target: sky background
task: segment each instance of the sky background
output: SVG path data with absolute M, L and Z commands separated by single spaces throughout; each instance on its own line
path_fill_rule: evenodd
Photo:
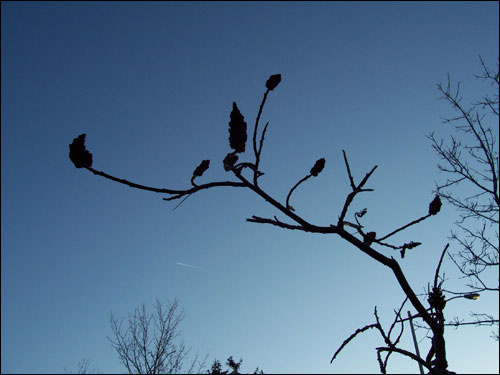
M 263 189 L 283 203 L 289 190 L 322 157 L 327 158 L 324 172 L 297 188 L 291 202 L 299 215 L 317 225 L 335 224 L 350 188 L 341 152 L 345 148 L 357 183 L 375 165 L 379 166 L 366 186 L 376 190 L 358 195 L 346 219 L 366 206 L 365 227 L 383 234 L 426 214 L 436 181 L 442 181 L 427 135 L 434 130 L 440 138 L 454 133 L 440 121 L 453 113 L 435 88 L 449 73 L 455 83 L 460 79 L 466 104 L 481 97 L 487 87 L 472 76 L 481 72 L 478 54 L 493 68 L 497 65 L 499 37 L 499 2 L 354 3 L 336 2 L 152 2 L 2 2 L 1 7 L 1 360 L 2 372 L 42 373 L 75 370 L 77 363 L 85 357 L 98 372 L 125 372 L 106 336 L 111 334 L 109 313 L 124 318 L 143 302 L 151 312 L 156 297 L 165 304 L 177 297 L 187 316 L 181 326 L 185 342 L 195 352 L 224 361 L 230 355 L 243 359 L 242 370 L 252 372 L 257 365 L 267 373 L 350 373 L 379 372 L 375 348 L 384 344 L 378 332 L 367 332 L 352 342 L 332 365 L 328 362 L 338 347 L 355 329 L 374 322 L 373 309 L 377 305 L 383 324 L 389 325 L 404 296 L 391 271 L 336 236 L 307 234 L 244 221 L 253 215 L 285 218 L 248 189 L 216 188 L 193 195 L 173 212 L 176 202 L 164 202 L 159 194 L 132 189 L 75 168 L 68 158 L 68 143 L 83 132 L 96 169 L 149 186 L 188 189 L 193 169 L 204 159 L 211 159 L 211 166 L 198 183 L 230 179 L 221 162 L 228 151 L 228 122 L 233 100 L 237 102 L 251 133 L 269 75 L 281 72 L 283 82 L 269 95 L 260 123 L 269 122 L 261 163 Z M 445 204 L 441 213 L 393 238 L 397 244 L 414 240 L 424 244 L 399 261 L 416 293 L 425 292 L 458 213 Z M 490 339 L 490 328 L 446 329 L 449 368 L 460 373 L 499 373 L 498 343 Z M 484 295 L 477 301 L 455 300 L 446 307 L 447 317 L 467 317 L 470 311 L 489 312 L 498 317 L 498 296 Z M 414 362 L 394 354 L 388 371 L 413 374 L 419 369 Z M 449 258 L 443 265 L 449 289 L 464 291 Z M 417 331 L 423 354 L 430 348 L 423 329 Z M 414 351 L 408 325 L 402 347 Z M 244 159 L 251 161 L 251 146 Z

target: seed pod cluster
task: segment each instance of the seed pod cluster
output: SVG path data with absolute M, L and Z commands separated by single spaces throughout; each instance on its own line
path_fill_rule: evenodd
M 210 162 L 210 160 L 203 160 L 196 168 L 193 173 L 193 178 L 197 177 L 201 177 L 205 171 L 209 168 Z
M 270 76 L 266 83 L 266 88 L 270 90 L 274 90 L 279 84 L 281 80 L 281 74 L 275 74 Z
M 240 153 L 245 151 L 245 146 L 247 139 L 247 125 L 245 121 L 244 122 L 244 117 L 239 110 L 236 103 L 233 101 L 233 107 L 232 111 L 230 115 L 229 130 L 229 137 L 230 147 L 235 150 L 236 153 Z
M 438 195 L 436 195 L 434 199 L 429 205 L 429 214 L 431 215 L 435 215 L 440 211 L 442 204 L 442 203 Z
M 69 157 L 71 161 L 72 161 L 76 168 L 88 168 L 92 166 L 92 155 L 85 147 L 85 140 L 86 134 L 84 133 L 73 139 L 73 142 L 69 146 Z
M 315 177 L 322 171 L 325 165 L 325 158 L 321 158 L 316 161 L 314 165 L 310 171 L 310 174 Z

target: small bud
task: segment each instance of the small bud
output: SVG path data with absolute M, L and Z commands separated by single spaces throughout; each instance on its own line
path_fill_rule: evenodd
M 236 151 L 234 152 L 245 152 L 245 144 L 247 140 L 247 125 L 245 121 L 244 122 L 244 117 L 239 110 L 236 103 L 233 101 L 233 107 L 232 111 L 230 115 L 229 130 L 229 137 L 230 147 Z
M 279 84 L 281 80 L 281 74 L 275 74 L 270 76 L 266 83 L 266 88 L 270 90 L 274 90 Z
M 431 215 L 435 215 L 440 211 L 442 204 L 440 199 L 438 195 L 436 195 L 434 199 L 429 205 L 429 214 Z
M 92 166 L 92 155 L 85 147 L 85 140 L 86 134 L 84 133 L 75 138 L 74 138 L 72 143 L 68 146 L 70 150 L 69 155 L 70 160 L 72 161 L 76 168 L 88 168 Z
M 370 245 L 372 244 L 376 237 L 376 232 L 369 232 L 364 236 L 363 241 L 365 244 Z
M 323 169 L 325 165 L 325 159 L 323 158 L 316 160 L 314 167 L 310 170 L 310 173 L 311 175 L 316 177 Z
M 203 160 L 194 171 L 193 174 L 193 178 L 196 177 L 201 177 L 205 171 L 209 168 L 210 162 L 210 160 Z

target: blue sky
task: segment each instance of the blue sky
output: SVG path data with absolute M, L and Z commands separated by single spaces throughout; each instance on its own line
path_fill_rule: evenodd
M 81 358 L 91 359 L 91 367 L 102 372 L 124 372 L 108 340 L 110 312 L 123 317 L 143 303 L 151 309 L 156 297 L 165 303 L 177 297 L 186 314 L 182 327 L 185 343 L 209 359 L 243 358 L 243 371 L 252 371 L 257 365 L 267 373 L 375 372 L 379 370 L 374 347 L 384 345 L 377 332 L 366 333 L 350 345 L 333 365 L 328 362 L 339 345 L 357 328 L 374 321 L 373 310 L 377 305 L 383 323 L 389 324 L 403 296 L 391 272 L 337 237 L 297 233 L 244 220 L 253 215 L 269 217 L 279 214 L 249 190 L 218 188 L 196 193 L 173 212 L 176 202 L 164 202 L 159 194 L 136 190 L 74 168 L 68 157 L 68 144 L 78 135 L 85 132 L 96 169 L 149 186 L 188 189 L 193 169 L 205 158 L 213 162 L 199 182 L 228 180 L 221 161 L 230 150 L 227 143 L 229 114 L 234 100 L 252 129 L 268 76 L 281 72 L 283 81 L 269 96 L 261 121 L 270 123 L 263 150 L 261 187 L 283 203 L 290 188 L 322 157 L 326 158 L 326 170 L 293 193 L 292 204 L 301 216 L 320 226 L 336 222 L 349 188 L 341 151 L 346 150 L 355 179 L 359 180 L 375 165 L 379 166 L 367 185 L 376 190 L 357 196 L 349 215 L 367 206 L 365 225 L 382 234 L 427 213 L 434 185 L 441 177 L 436 170 L 437 160 L 425 135 L 435 130 L 442 138 L 451 134 L 440 119 L 452 113 L 436 89 L 436 83 L 445 81 L 447 73 L 462 84 L 465 101 L 476 100 L 485 89 L 471 74 L 480 72 L 479 53 L 492 68 L 498 60 L 498 2 L 364 2 L 248 2 L 2 2 L 1 49 L 1 203 L 1 307 L 2 372 L 45 373 L 74 369 Z M 400 262 L 417 294 L 425 292 L 457 214 L 452 207 L 444 206 L 440 214 L 395 237 L 395 241 L 423 241 Z M 447 352 L 451 369 L 458 372 L 499 373 L 498 344 L 489 337 L 490 328 L 447 329 Z M 445 313 L 467 317 L 470 311 L 488 311 L 498 316 L 498 294 L 475 301 L 455 300 Z M 416 364 L 394 354 L 390 372 L 416 373 Z M 461 289 L 454 267 L 449 259 L 444 263 L 449 289 Z M 402 345 L 413 351 L 409 334 Z M 421 351 L 428 351 L 428 340 L 422 339 Z

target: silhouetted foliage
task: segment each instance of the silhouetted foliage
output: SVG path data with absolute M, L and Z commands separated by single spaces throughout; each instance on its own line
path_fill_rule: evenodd
M 223 370 L 222 365 L 216 358 L 211 367 L 207 372 L 207 374 L 217 375 L 222 374 L 241 374 L 240 369 L 242 363 L 242 359 L 238 360 L 240 361 L 236 363 L 231 355 L 226 362 L 227 370 Z M 252 374 L 264 374 L 264 372 L 257 367 Z

